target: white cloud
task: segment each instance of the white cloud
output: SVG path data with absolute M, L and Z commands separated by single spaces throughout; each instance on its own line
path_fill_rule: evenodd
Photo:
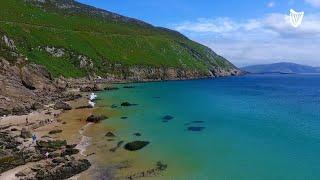
M 310 4 L 315 7 L 320 7 L 320 0 L 306 0 L 304 1 Z
M 272 1 L 268 3 L 267 6 L 267 7 L 271 8 L 275 6 L 275 2 Z
M 278 61 L 289 61 L 293 62 L 320 66 L 320 14 L 307 14 L 304 18 L 302 25 L 298 28 L 293 28 L 290 23 L 290 17 L 285 14 L 273 13 L 275 14 L 267 14 L 262 18 L 243 20 L 245 21 L 235 21 L 229 18 L 201 19 L 194 21 L 185 22 L 173 25 L 175 29 L 187 35 L 195 40 L 205 44 L 237 65 L 244 65 L 273 62 Z

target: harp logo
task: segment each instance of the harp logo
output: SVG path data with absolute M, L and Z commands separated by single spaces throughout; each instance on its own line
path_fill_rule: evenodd
M 297 12 L 292 9 L 290 9 L 290 21 L 292 26 L 296 28 L 300 26 L 302 22 L 304 16 L 304 12 Z

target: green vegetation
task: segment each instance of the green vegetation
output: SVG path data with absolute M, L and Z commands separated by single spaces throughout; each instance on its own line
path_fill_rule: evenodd
M 55 76 L 63 75 L 67 77 L 81 77 L 92 71 L 101 76 L 113 71 L 115 66 L 120 66 L 124 68 L 132 66 L 159 67 L 170 67 L 196 70 L 202 72 L 207 72 L 215 67 L 220 67 L 226 69 L 233 67 L 233 65 L 206 47 L 190 40 L 177 32 L 161 28 L 157 28 L 145 23 L 124 17 L 113 17 L 114 14 L 102 16 L 96 14 L 93 8 L 75 2 L 70 0 L 47 0 L 45 4 L 40 3 L 35 0 L 28 0 L 34 3 L 27 3 L 23 0 L 6 0 L 0 2 L 0 34 L 5 34 L 14 40 L 18 52 L 27 57 L 32 62 L 45 65 L 51 73 Z M 51 47 L 60 48 L 67 52 L 61 57 L 54 57 L 43 49 L 46 47 Z M 85 56 L 92 60 L 94 66 L 91 68 L 80 68 L 80 60 L 76 58 L 80 55 Z M 63 3 L 75 3 L 83 10 L 65 9 L 54 6 L 56 2 Z M 0 48 L 0 56 L 11 59 L 6 49 Z

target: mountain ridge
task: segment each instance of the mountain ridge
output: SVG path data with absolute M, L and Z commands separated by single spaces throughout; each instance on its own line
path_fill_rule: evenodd
M 250 73 L 283 73 L 287 74 L 294 73 L 300 74 L 298 73 L 320 73 L 320 67 L 316 67 L 305 65 L 295 63 L 287 62 L 281 62 L 277 63 L 267 64 L 255 65 L 243 67 L 241 69 Z

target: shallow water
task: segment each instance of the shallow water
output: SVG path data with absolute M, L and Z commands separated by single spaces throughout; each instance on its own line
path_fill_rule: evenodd
M 112 104 L 117 104 L 120 115 L 103 122 L 109 126 L 117 127 L 117 135 L 127 142 L 133 140 L 145 140 L 151 142 L 148 146 L 138 152 L 127 152 L 134 155 L 134 161 L 141 169 L 154 165 L 158 160 L 168 164 L 168 170 L 158 179 L 267 179 L 320 179 L 320 117 L 319 113 L 320 107 L 320 76 L 316 75 L 248 75 L 250 76 L 215 79 L 211 80 L 177 81 L 136 84 L 134 89 L 127 89 L 121 88 L 117 91 L 103 92 L 99 96 L 107 106 L 106 109 L 111 109 Z M 118 107 L 124 100 L 139 105 L 128 107 Z M 171 120 L 164 120 L 164 116 L 172 116 Z M 137 132 L 142 134 L 138 137 L 132 134 Z M 128 119 L 121 119 L 124 115 Z

